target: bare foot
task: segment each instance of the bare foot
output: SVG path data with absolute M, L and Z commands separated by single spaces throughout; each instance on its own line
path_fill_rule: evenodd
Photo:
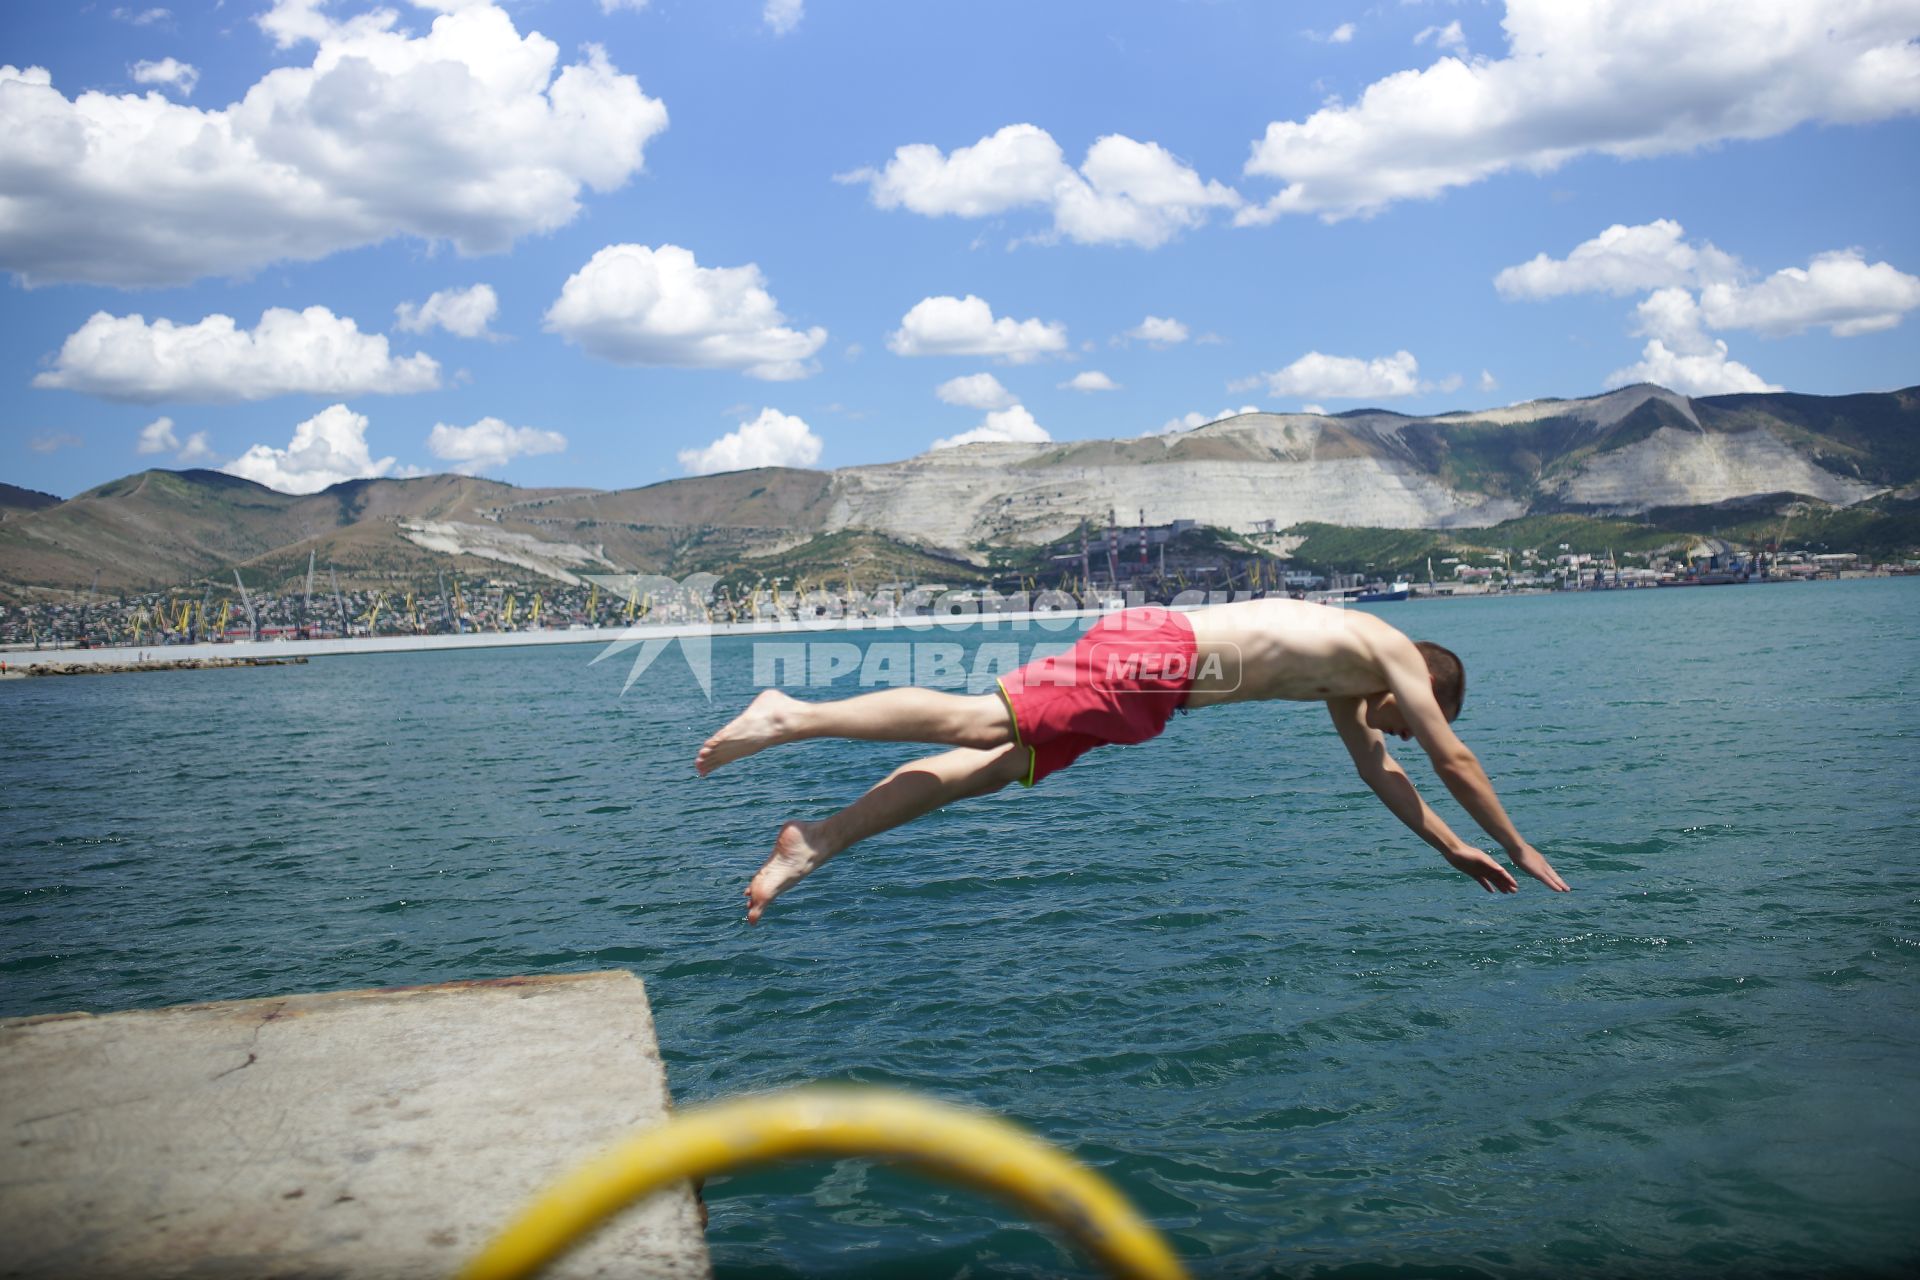
M 791 739 L 796 701 L 778 690 L 768 689 L 759 694 L 747 708 L 728 724 L 709 738 L 698 751 L 695 764 L 696 771 L 703 777 L 723 765 Z
M 756 924 L 767 905 L 833 855 L 811 839 L 818 824 L 794 821 L 786 824 L 778 835 L 772 854 L 744 891 L 750 903 L 748 923 Z

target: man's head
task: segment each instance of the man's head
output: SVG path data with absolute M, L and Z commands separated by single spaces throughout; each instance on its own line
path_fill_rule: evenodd
M 1463 666 L 1457 655 L 1443 647 L 1428 641 L 1416 641 L 1415 646 L 1420 652 L 1427 665 L 1435 698 L 1449 722 L 1457 718 L 1463 704 L 1465 683 Z
M 1435 700 L 1450 723 L 1459 714 L 1464 694 L 1464 671 L 1459 659 L 1450 651 L 1429 641 L 1415 642 L 1427 666 Z M 1368 696 L 1364 702 L 1364 719 L 1369 726 L 1385 734 L 1407 740 L 1412 739 L 1412 730 L 1394 695 L 1383 691 Z

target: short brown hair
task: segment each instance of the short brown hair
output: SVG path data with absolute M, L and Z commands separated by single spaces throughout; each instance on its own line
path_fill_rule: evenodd
M 1416 645 L 1427 665 L 1435 697 L 1448 721 L 1454 720 L 1460 712 L 1464 697 L 1465 681 L 1463 665 L 1457 655 L 1442 646 L 1426 641 L 1416 641 Z

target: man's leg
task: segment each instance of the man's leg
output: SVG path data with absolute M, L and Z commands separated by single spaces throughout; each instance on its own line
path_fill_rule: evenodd
M 774 745 L 810 738 L 831 737 L 889 741 L 927 742 L 986 750 L 1012 744 L 1014 734 L 1005 705 L 997 693 L 969 696 L 905 686 L 828 702 L 800 701 L 772 688 L 762 692 L 739 716 L 707 740 L 696 757 L 696 770 L 701 774 Z
M 905 823 L 957 799 L 996 791 L 1027 775 L 1029 750 L 1009 744 L 996 750 L 959 748 L 902 766 L 852 804 L 826 819 L 813 822 L 788 822 L 780 832 L 772 854 L 745 891 L 750 903 L 749 923 L 756 923 L 768 903 L 816 868 L 860 840 Z

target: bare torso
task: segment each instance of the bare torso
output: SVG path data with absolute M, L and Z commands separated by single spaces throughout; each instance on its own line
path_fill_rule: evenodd
M 1397 631 L 1370 615 L 1292 600 L 1266 599 L 1209 607 L 1188 614 L 1198 645 L 1199 672 L 1187 701 L 1194 708 L 1220 703 L 1269 699 L 1312 701 L 1369 695 L 1387 689 L 1375 646 L 1383 634 L 1398 635 Z

